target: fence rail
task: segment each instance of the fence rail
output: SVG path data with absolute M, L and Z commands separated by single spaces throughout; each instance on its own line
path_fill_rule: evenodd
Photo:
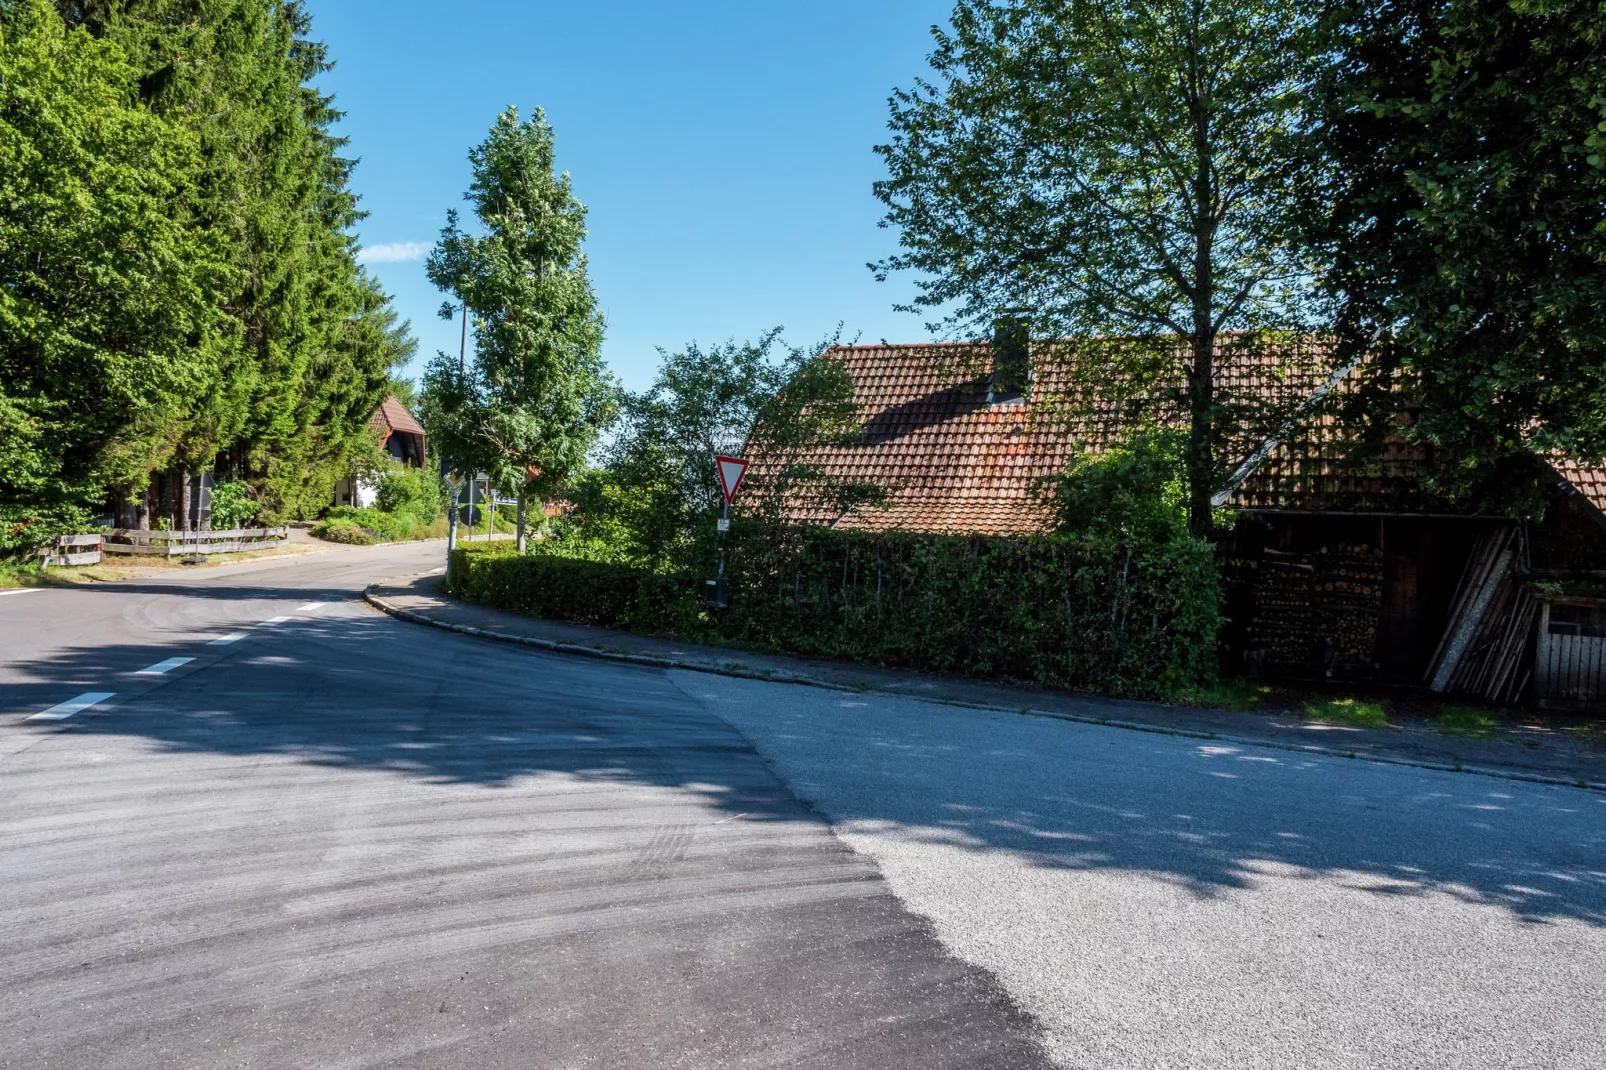
M 84 535 L 62 535 L 57 537 L 54 547 L 44 550 L 42 563 L 48 567 L 75 566 L 96 564 L 102 560 L 103 537 L 99 534 L 88 534 Z
M 273 549 L 284 545 L 288 540 L 288 527 L 208 531 L 171 531 L 124 529 L 113 529 L 107 533 L 102 549 L 109 554 L 156 556 L 175 556 L 202 555 Z

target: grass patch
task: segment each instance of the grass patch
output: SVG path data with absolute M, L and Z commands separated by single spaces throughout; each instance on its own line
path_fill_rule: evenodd
M 1386 708 L 1380 703 L 1368 702 L 1354 698 L 1324 699 L 1307 701 L 1303 708 L 1303 714 L 1307 719 L 1346 724 L 1369 728 L 1381 728 L 1389 726 Z
M 1261 707 L 1272 692 L 1272 685 L 1243 679 L 1234 679 L 1217 682 L 1207 686 L 1183 690 L 1174 696 L 1174 700 L 1181 705 L 1199 708 L 1216 709 L 1238 712 L 1250 712 Z
M 1492 711 L 1470 706 L 1451 705 L 1441 707 L 1433 718 L 1434 725 L 1441 734 L 1469 738 L 1487 738 L 1499 732 L 1499 720 Z
M 125 578 L 125 573 L 100 565 L 54 567 L 47 569 L 36 563 L 0 563 L 0 589 L 58 586 L 87 582 L 111 581 Z
M 1596 721 L 1567 727 L 1566 731 L 1590 746 L 1606 750 L 1606 721 Z

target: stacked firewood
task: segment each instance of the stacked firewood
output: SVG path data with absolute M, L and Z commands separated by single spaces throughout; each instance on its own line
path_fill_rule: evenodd
M 1291 554 L 1268 551 L 1259 564 L 1253 583 L 1253 613 L 1248 631 L 1248 647 L 1268 666 L 1302 665 L 1310 661 L 1316 640 L 1312 627 L 1315 578 L 1315 569 L 1311 555 Z
M 1375 661 L 1378 624 L 1382 598 L 1383 552 L 1365 545 L 1351 546 L 1340 543 L 1311 555 L 1266 551 L 1253 581 L 1253 610 L 1247 638 L 1251 658 L 1256 666 L 1319 670 L 1330 674 L 1340 669 L 1369 666 Z
M 1351 546 L 1339 542 L 1335 547 L 1324 548 L 1315 556 L 1316 626 L 1324 642 L 1329 641 L 1339 661 L 1370 664 L 1375 660 L 1378 624 L 1382 604 L 1383 551 L 1365 545 Z

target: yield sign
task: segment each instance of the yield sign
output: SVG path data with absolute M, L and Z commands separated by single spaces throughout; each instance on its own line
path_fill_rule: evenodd
M 746 459 L 715 455 L 715 461 L 727 506 L 732 502 L 750 462 Z

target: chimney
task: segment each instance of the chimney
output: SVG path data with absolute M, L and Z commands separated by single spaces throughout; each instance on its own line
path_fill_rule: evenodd
M 1026 405 L 1033 376 L 1031 366 L 1029 309 L 1008 309 L 1000 313 L 994 320 L 994 334 L 992 345 L 994 360 L 994 369 L 989 382 L 988 405 Z

